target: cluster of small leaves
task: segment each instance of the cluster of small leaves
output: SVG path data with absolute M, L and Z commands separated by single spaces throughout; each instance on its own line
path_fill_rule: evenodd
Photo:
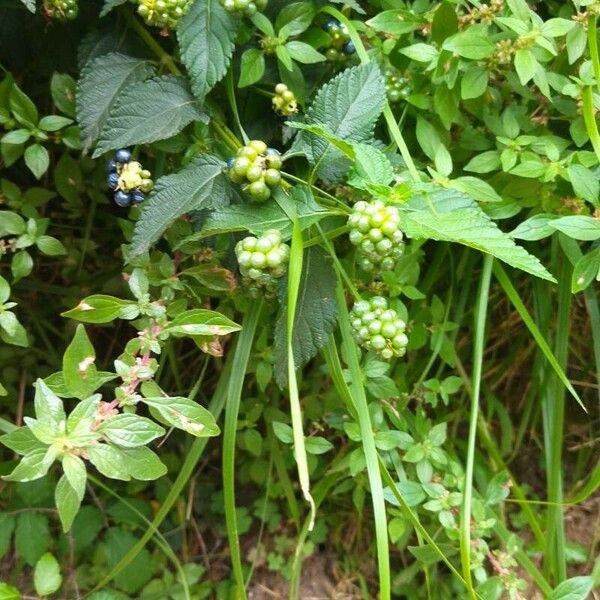
M 51 115 L 40 117 L 39 112 L 32 100 L 23 92 L 10 75 L 6 75 L 0 83 L 0 127 L 6 131 L 0 139 L 0 150 L 4 164 L 9 167 L 23 157 L 26 165 L 36 178 L 39 179 L 49 170 L 50 158 L 46 145 L 51 143 L 62 144 L 71 149 L 80 149 L 79 128 L 73 124 L 74 108 L 73 90 L 68 88 L 68 82 L 56 74 L 52 81 L 51 89 L 55 105 L 67 116 Z

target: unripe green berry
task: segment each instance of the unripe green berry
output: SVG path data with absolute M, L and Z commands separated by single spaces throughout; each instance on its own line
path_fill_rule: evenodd
M 359 344 L 368 350 L 372 351 L 385 360 L 388 360 L 394 356 L 404 356 L 409 339 L 404 332 L 405 324 L 403 320 L 398 318 L 396 311 L 389 309 L 387 300 L 379 295 L 368 300 L 362 300 L 355 303 L 350 313 L 350 322 L 354 338 Z
M 393 270 L 398 259 L 402 256 L 404 247 L 402 233 L 399 228 L 400 214 L 396 207 L 387 205 L 377 199 L 369 203 L 362 201 L 356 202 L 352 213 L 348 219 L 348 225 L 350 229 L 349 239 L 351 243 L 357 247 L 359 251 L 358 261 L 361 268 L 369 272 L 378 267 L 382 271 Z

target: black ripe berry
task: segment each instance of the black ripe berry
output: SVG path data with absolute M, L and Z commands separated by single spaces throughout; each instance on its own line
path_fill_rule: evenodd
M 131 200 L 133 204 L 139 204 L 143 202 L 145 198 L 145 197 L 144 193 L 140 190 L 138 189 L 134 189 L 130 194 Z
M 119 176 L 118 174 L 115 170 L 114 172 L 110 172 L 107 178 L 107 182 L 108 186 L 111 190 L 116 190 L 117 187 L 119 182 Z
M 114 195 L 114 200 L 117 205 L 121 207 L 126 207 L 130 206 L 131 202 L 131 195 L 128 193 L 121 190 L 117 190 Z
M 115 161 L 118 163 L 126 163 L 130 161 L 132 156 L 131 151 L 128 149 L 124 148 L 122 149 L 118 149 L 115 153 Z

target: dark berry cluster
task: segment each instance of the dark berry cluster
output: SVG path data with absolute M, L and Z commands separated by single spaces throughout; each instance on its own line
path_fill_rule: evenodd
M 275 88 L 275 95 L 272 100 L 273 108 L 276 113 L 283 116 L 290 116 L 298 111 L 297 102 L 294 94 L 284 83 L 278 83 Z
M 77 16 L 79 11 L 78 0 L 44 0 L 43 4 L 45 13 L 51 18 L 61 21 L 67 21 L 75 19 Z
M 383 271 L 393 270 L 397 261 L 402 255 L 404 250 L 403 235 L 399 228 L 400 220 L 400 213 L 396 207 L 385 204 L 377 199 L 371 202 L 359 201 L 354 204 L 353 211 L 348 220 L 350 231 L 349 238 L 352 244 L 359 248 L 359 265 L 366 271 L 370 272 L 378 268 Z
M 397 70 L 389 68 L 385 72 L 385 85 L 387 97 L 390 103 L 395 103 L 402 99 L 406 99 L 412 92 L 408 79 L 404 78 Z
M 409 340 L 405 333 L 406 325 L 404 321 L 399 318 L 395 310 L 389 309 L 387 300 L 379 295 L 367 300 L 362 300 L 355 303 L 350 313 L 350 318 L 353 335 L 359 345 L 373 352 L 385 360 L 404 355 Z
M 261 289 L 270 292 L 274 290 L 275 280 L 281 277 L 285 274 L 290 252 L 289 246 L 283 242 L 281 234 L 278 230 L 271 229 L 266 231 L 258 238 L 250 236 L 243 239 L 236 244 L 235 251 L 241 273 L 249 290 L 252 295 L 257 295 Z
M 282 164 L 281 154 L 275 148 L 268 148 L 264 142 L 259 140 L 253 140 L 238 150 L 237 155 L 228 161 L 229 176 L 232 181 L 242 184 L 244 190 L 257 202 L 264 202 L 271 196 L 271 189 L 279 185 L 281 181 L 281 175 L 280 171 Z
M 153 185 L 150 172 L 142 168 L 139 162 L 130 160 L 132 157 L 130 149 L 120 149 L 115 152 L 114 159 L 108 161 L 107 166 L 108 173 L 107 178 L 107 182 L 110 189 L 114 191 L 114 200 L 117 205 L 122 207 L 126 207 L 143 202 L 146 193 L 152 189 Z
M 354 44 L 351 40 L 347 27 L 335 19 L 329 19 L 322 25 L 322 29 L 329 35 L 329 45 L 320 49 L 325 55 L 328 61 L 336 63 L 344 63 L 348 56 L 354 54 L 356 50 Z
M 147 25 L 158 27 L 162 29 L 174 29 L 179 19 L 187 13 L 193 3 L 193 0 L 138 0 L 138 5 L 137 12 L 143 18 Z
M 221 0 L 222 5 L 228 12 L 235 13 L 240 13 L 246 16 L 250 17 L 259 12 L 263 12 L 267 6 L 268 0 Z

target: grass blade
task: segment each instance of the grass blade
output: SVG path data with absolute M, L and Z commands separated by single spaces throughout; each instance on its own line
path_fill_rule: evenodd
M 244 577 L 242 568 L 235 501 L 235 453 L 237 425 L 243 384 L 256 328 L 263 304 L 262 300 L 251 301 L 248 311 L 245 315 L 233 357 L 232 372 L 228 387 L 225 414 L 223 445 L 222 470 L 225 518 L 233 571 L 238 597 L 246 598 Z

